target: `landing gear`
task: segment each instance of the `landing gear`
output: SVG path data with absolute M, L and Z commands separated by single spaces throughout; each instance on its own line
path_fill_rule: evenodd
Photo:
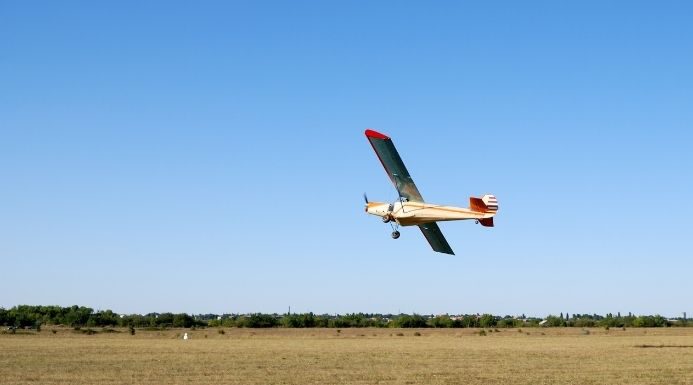
M 383 221 L 387 223 L 389 222 L 393 231 L 391 235 L 393 239 L 398 239 L 400 236 L 400 232 L 398 231 L 399 225 L 395 218 L 394 218 L 389 214 L 384 217 L 383 216 Z M 387 217 L 387 221 L 385 220 Z
M 477 220 L 475 220 L 475 224 L 479 224 L 479 221 Z

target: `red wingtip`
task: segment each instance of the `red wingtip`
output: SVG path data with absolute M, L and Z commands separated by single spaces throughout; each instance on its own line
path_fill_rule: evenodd
M 370 129 L 366 129 L 365 131 L 365 135 L 368 137 L 370 137 L 378 139 L 390 139 L 389 137 L 383 134 L 376 131 Z

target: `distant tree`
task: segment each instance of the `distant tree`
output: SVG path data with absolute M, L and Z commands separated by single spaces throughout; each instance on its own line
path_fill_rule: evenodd
M 441 315 L 443 316 L 438 316 L 434 317 L 429 320 L 429 324 L 431 327 L 438 328 L 449 328 L 453 327 L 453 322 L 451 318 L 447 315 Z
M 184 313 L 179 313 L 181 314 L 176 314 L 173 316 L 172 323 L 173 327 L 178 327 L 189 328 L 197 325 L 196 324 L 195 321 L 193 317 L 189 315 Z
M 253 328 L 267 328 L 274 327 L 278 326 L 279 322 L 275 316 L 269 314 L 255 313 L 249 316 L 239 320 L 238 326 L 242 327 Z
M 174 315 L 173 313 L 167 312 L 168 313 L 163 313 L 156 315 L 150 315 L 155 318 L 155 322 L 158 327 L 173 327 L 174 325 Z
M 480 327 L 480 320 L 478 316 L 474 315 L 464 315 L 461 320 L 457 321 L 455 321 L 460 323 L 460 327 L 471 328 L 475 328 Z M 454 326 L 455 325 L 457 327 L 455 322 Z
M 632 325 L 635 327 L 664 327 L 669 326 L 668 321 L 663 317 L 659 315 L 653 316 L 642 316 L 636 317 L 633 321 Z
M 316 326 L 316 318 L 312 312 L 311 313 L 299 314 L 296 313 L 283 316 L 281 322 L 284 327 L 293 328 L 308 328 Z
M 561 318 L 553 315 L 549 315 L 546 319 L 546 326 L 555 327 L 559 327 L 566 326 L 566 325 L 565 321 Z
M 497 322 L 496 317 L 490 314 L 483 314 L 479 319 L 479 327 L 486 328 L 495 327 Z
M 514 319 L 511 317 L 505 317 L 505 318 L 498 320 L 496 326 L 500 328 L 505 328 L 520 327 L 524 324 L 522 320 Z
M 586 318 L 588 317 L 582 318 L 578 318 L 576 319 L 574 314 L 573 325 L 571 326 L 580 327 L 592 327 L 596 326 L 596 321 L 591 318 Z
M 399 317 L 395 320 L 395 326 L 403 328 L 423 328 L 428 327 L 428 324 L 426 318 L 422 316 L 417 314 L 410 315 L 403 315 Z

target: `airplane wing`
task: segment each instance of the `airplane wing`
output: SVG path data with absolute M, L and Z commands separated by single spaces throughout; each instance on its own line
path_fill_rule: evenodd
M 454 255 L 453 251 L 445 238 L 436 222 L 432 222 L 419 225 L 418 226 L 434 251 L 449 254 Z
M 385 135 L 375 131 L 368 129 L 364 132 L 368 139 L 396 189 L 401 196 L 412 202 L 424 202 L 422 197 L 398 153 L 391 139 Z

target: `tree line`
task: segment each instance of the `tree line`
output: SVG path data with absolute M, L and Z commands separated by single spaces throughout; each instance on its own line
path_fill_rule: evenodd
M 206 322 L 196 319 L 192 316 L 184 313 L 175 314 L 171 313 L 152 313 L 144 315 L 119 315 L 110 310 L 96 311 L 92 308 L 74 305 L 70 307 L 50 306 L 38 306 L 20 305 L 7 310 L 0 307 L 0 325 L 25 328 L 30 327 L 40 328 L 41 325 L 61 325 L 73 327 L 136 327 L 140 328 L 151 327 L 155 328 L 178 327 L 189 328 L 195 326 L 206 326 Z
M 11 327 L 40 329 L 41 325 L 62 325 L 72 327 L 184 328 L 201 327 L 230 327 L 263 328 L 279 327 L 292 328 L 314 328 L 390 327 L 407 328 L 511 328 L 547 326 L 554 327 L 654 327 L 689 326 L 685 317 L 669 319 L 659 315 L 608 314 L 604 315 L 590 314 L 571 314 L 550 315 L 544 318 L 517 316 L 498 316 L 490 314 L 440 315 L 400 314 L 396 315 L 386 314 L 353 313 L 342 315 L 315 314 L 311 313 L 287 314 L 267 314 L 263 313 L 243 314 L 207 314 L 189 315 L 185 313 L 149 313 L 144 315 L 136 314 L 117 314 L 110 310 L 95 310 L 89 307 L 75 306 L 68 307 L 19 305 L 8 309 L 0 308 L 0 325 Z

